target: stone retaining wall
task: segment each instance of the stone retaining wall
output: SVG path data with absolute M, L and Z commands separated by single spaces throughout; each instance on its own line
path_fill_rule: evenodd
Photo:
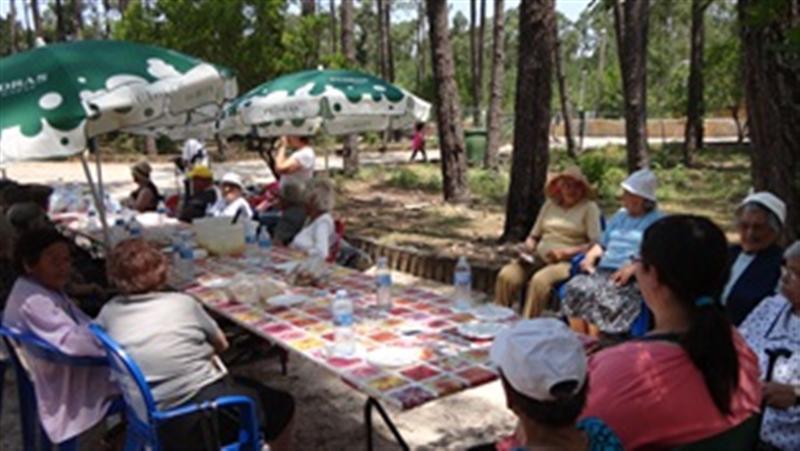
M 451 285 L 454 270 L 458 257 L 454 257 L 419 251 L 401 247 L 382 244 L 370 239 L 348 236 L 346 241 L 367 253 L 374 260 L 382 256 L 387 257 L 390 269 L 406 273 L 419 277 Z M 473 280 L 473 290 L 489 294 L 493 293 L 495 282 L 499 267 L 484 264 L 480 262 L 470 261 Z

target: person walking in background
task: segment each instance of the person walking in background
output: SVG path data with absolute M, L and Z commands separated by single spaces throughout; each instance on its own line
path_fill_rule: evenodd
M 415 129 L 412 138 L 411 146 L 412 152 L 410 162 L 413 162 L 417 153 L 421 153 L 424 162 L 428 162 L 425 146 L 425 122 L 420 122 L 415 125 Z

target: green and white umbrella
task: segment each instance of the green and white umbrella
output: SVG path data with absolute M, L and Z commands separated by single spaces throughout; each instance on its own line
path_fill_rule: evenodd
M 235 97 L 237 92 L 235 79 L 230 71 L 177 52 L 157 47 L 122 41 L 80 41 L 45 46 L 4 58 L 0 63 L 0 163 L 72 155 L 85 149 L 90 138 L 113 130 L 149 135 L 164 135 L 182 138 L 193 133 L 204 134 L 211 130 L 224 102 Z
M 321 127 L 329 134 L 340 135 L 370 131 L 407 128 L 419 121 L 428 120 L 431 104 L 390 83 L 370 75 L 355 71 L 343 70 L 310 70 L 283 76 L 259 86 L 234 101 L 224 111 L 220 120 L 219 129 L 222 134 L 246 134 L 255 128 L 260 136 L 299 135 L 312 135 Z

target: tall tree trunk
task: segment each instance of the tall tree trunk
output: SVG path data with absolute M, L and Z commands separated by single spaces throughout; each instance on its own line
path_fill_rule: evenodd
M 632 172 L 649 164 L 647 145 L 646 73 L 646 59 L 649 10 L 649 0 L 614 0 L 614 14 L 616 34 L 621 72 L 623 80 L 623 90 L 625 117 L 627 160 L 628 171 Z
M 103 21 L 104 25 L 104 36 L 107 40 L 111 35 L 111 23 L 109 19 L 108 14 L 111 8 L 109 0 L 102 0 L 103 8 L 104 12 L 105 12 Z
M 492 66 L 490 84 L 490 94 L 487 124 L 487 146 L 484 161 L 484 168 L 497 168 L 497 157 L 501 136 L 501 120 L 503 97 L 503 87 L 505 56 L 504 0 L 494 0 L 493 39 Z
M 26 29 L 26 36 L 28 47 L 29 49 L 35 47 L 35 38 L 34 27 L 31 21 L 29 9 L 31 8 L 31 4 L 23 0 L 24 24 Z
M 83 5 L 81 0 L 72 0 L 74 17 L 73 16 L 74 24 L 73 22 L 74 36 L 74 40 L 83 40 L 83 32 L 84 24 L 82 15 L 83 9 Z
M 380 76 L 386 80 L 388 77 L 388 56 L 387 31 L 385 28 L 384 16 L 385 2 L 387 0 L 377 0 L 376 4 L 377 8 L 377 12 L 376 16 L 377 20 L 379 41 L 378 44 L 378 56 Z
M 312 16 L 316 14 L 316 0 L 301 0 L 301 16 Z
M 33 18 L 35 34 L 37 38 L 43 38 L 43 31 L 41 22 L 41 18 L 39 9 L 38 0 L 30 0 L 31 10 Z
M 472 99 L 472 107 L 473 124 L 477 126 L 480 121 L 479 94 L 480 88 L 478 84 L 478 54 L 481 50 L 479 49 L 478 38 L 477 5 L 477 0 L 470 0 L 470 26 L 469 30 L 470 52 L 470 92 Z
M 507 200 L 505 228 L 501 241 L 519 241 L 527 236 L 544 201 L 544 190 L 549 160 L 549 135 L 553 53 L 555 30 L 555 11 L 554 0 L 522 0 L 519 9 L 519 40 L 517 85 L 515 107 L 514 142 L 510 183 Z
M 156 138 L 152 136 L 145 136 L 145 152 L 148 157 L 156 157 L 158 153 L 158 150 Z
M 562 68 L 562 57 L 560 49 L 560 40 L 558 37 L 558 27 L 556 23 L 555 29 L 554 44 L 554 51 L 553 55 L 555 66 L 560 100 L 561 110 L 564 121 L 564 132 L 566 140 L 568 155 L 573 159 L 577 158 L 576 148 L 574 136 L 572 119 L 568 93 L 566 88 L 565 75 Z
M 480 9 L 480 21 L 478 37 L 477 72 L 478 95 L 476 105 L 479 112 L 482 104 L 484 89 L 483 81 L 484 79 L 484 57 L 485 33 L 486 11 L 486 0 L 481 0 Z M 480 126 L 483 118 L 480 114 L 477 117 L 476 125 Z
M 62 4 L 62 0 L 55 0 L 56 29 L 57 41 L 62 42 L 66 40 L 66 31 L 64 15 L 64 9 Z
M 330 8 L 330 20 L 331 46 L 331 50 L 332 54 L 337 54 L 337 42 L 339 37 L 337 33 L 336 8 L 334 0 L 330 0 L 329 6 Z
M 423 82 L 426 76 L 426 56 L 427 50 L 424 46 L 425 28 L 425 8 L 424 3 L 420 1 L 418 5 L 417 28 L 417 44 L 416 48 L 417 52 L 417 76 L 416 85 L 417 91 L 421 91 Z
M 345 58 L 346 63 L 349 69 L 355 69 L 356 63 L 356 55 L 354 37 L 354 19 L 353 0 L 342 0 L 340 14 L 341 42 L 341 48 Z M 357 173 L 359 166 L 359 158 L 357 146 L 357 136 L 352 134 L 344 137 L 343 150 L 343 165 L 345 174 L 351 175 Z
M 391 0 L 385 0 L 384 15 L 384 27 L 386 34 L 386 49 L 387 61 L 388 81 L 395 82 L 395 71 L 393 53 L 393 44 L 391 32 L 391 16 L 392 4 Z
M 771 3 L 767 11 L 764 3 L 753 0 L 737 0 L 741 27 L 743 78 L 751 144 L 751 171 L 755 190 L 769 190 L 787 203 L 787 220 L 783 239 L 788 243 L 800 238 L 800 126 L 800 110 L 797 106 L 797 101 L 800 97 L 800 73 L 797 69 L 797 57 L 791 48 L 787 48 L 791 34 L 800 22 L 800 5 L 797 0 Z M 758 18 L 752 16 L 758 7 Z
M 17 25 L 16 4 L 16 0 L 11 0 L 10 5 L 9 14 L 7 18 L 9 22 L 11 53 L 15 53 L 19 51 L 19 46 L 17 38 Z
M 695 152 L 703 147 L 705 105 L 704 100 L 704 81 L 703 77 L 704 57 L 704 17 L 706 8 L 710 5 L 709 0 L 692 0 L 690 60 L 690 70 L 688 80 L 688 92 L 687 113 L 683 151 L 684 166 L 692 167 Z
M 744 140 L 744 128 L 742 125 L 740 116 L 739 111 L 740 113 L 740 105 L 736 105 L 731 107 L 730 106 L 731 116 L 734 121 L 737 131 L 737 144 L 742 144 Z
M 466 202 L 470 196 L 467 181 L 467 166 L 462 124 L 461 120 L 462 116 L 459 96 L 455 78 L 455 69 L 449 33 L 447 4 L 445 0 L 426 0 L 435 87 L 435 104 L 437 120 L 445 201 L 453 203 Z
M 129 0 L 118 0 L 118 3 L 119 11 L 122 17 L 124 17 L 129 3 Z

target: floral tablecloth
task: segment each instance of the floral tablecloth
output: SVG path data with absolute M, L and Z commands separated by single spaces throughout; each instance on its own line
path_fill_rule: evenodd
M 286 277 L 279 265 L 302 257 L 286 248 L 273 248 L 270 258 L 250 258 L 224 257 L 198 261 L 196 267 L 198 275 L 196 283 L 184 288 L 210 309 L 255 333 L 309 359 L 341 377 L 347 384 L 387 405 L 406 410 L 441 397 L 489 382 L 498 377 L 488 357 L 490 341 L 476 341 L 460 336 L 457 331 L 458 325 L 477 320 L 471 313 L 455 311 L 451 300 L 435 293 L 414 287 L 393 287 L 393 307 L 388 314 L 375 311 L 374 278 L 346 268 L 331 266 L 330 278 L 323 288 L 286 286 L 286 293 L 309 296 L 310 300 L 294 306 L 274 306 L 261 302 L 242 303 L 224 286 L 226 281 L 241 277 L 282 282 Z M 355 318 L 354 330 L 359 351 L 352 358 L 330 357 L 328 350 L 333 341 L 333 327 L 330 306 L 334 294 L 337 289 L 345 289 L 353 301 Z M 372 350 L 387 346 L 420 349 L 420 360 L 404 367 L 390 368 L 369 364 L 365 356 Z

